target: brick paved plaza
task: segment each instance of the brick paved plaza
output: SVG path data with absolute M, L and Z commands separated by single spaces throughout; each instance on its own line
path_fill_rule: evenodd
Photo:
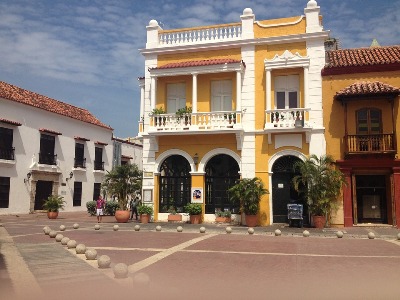
M 398 230 L 391 227 L 356 228 L 344 228 L 344 238 L 336 238 L 336 229 L 319 230 L 307 228 L 311 234 L 308 238 L 301 236 L 304 229 L 290 228 L 281 226 L 257 227 L 254 234 L 248 234 L 247 227 L 231 226 L 232 234 L 226 234 L 226 225 L 208 224 L 195 225 L 185 224 L 153 223 L 142 225 L 140 231 L 134 231 L 135 222 L 119 225 L 119 231 L 113 231 L 114 217 L 105 217 L 98 230 L 93 229 L 97 219 L 84 213 L 60 213 L 58 220 L 48 220 L 44 214 L 13 216 L 0 216 L 0 279 L 0 299 L 109 299 L 118 296 L 130 298 L 153 299 L 218 299 L 222 297 L 232 299 L 249 299 L 257 297 L 263 299 L 399 299 L 398 279 L 400 275 L 400 243 L 397 239 Z M 76 254 L 75 249 L 70 249 L 43 233 L 43 226 L 48 226 L 52 229 L 77 242 L 97 251 L 97 258 L 104 254 L 111 258 L 110 268 L 99 269 L 97 260 L 87 260 L 85 254 Z M 124 263 L 128 268 L 128 278 L 116 279 L 114 275 L 114 265 Z M 274 230 L 279 227 L 283 236 L 274 236 Z M 368 232 L 374 232 L 376 239 L 367 239 Z M 206 233 L 200 233 L 200 226 L 206 227 Z M 73 229 L 73 223 L 79 223 L 79 229 Z M 66 231 L 60 231 L 60 225 L 66 225 Z M 183 226 L 183 232 L 177 232 L 177 226 Z M 161 225 L 161 231 L 156 231 L 156 225 Z

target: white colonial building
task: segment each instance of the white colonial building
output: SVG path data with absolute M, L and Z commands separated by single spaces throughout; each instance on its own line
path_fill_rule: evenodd
M 65 211 L 86 211 L 86 202 L 97 198 L 100 193 L 101 183 L 106 172 L 112 169 L 113 165 L 123 162 L 136 163 L 141 168 L 141 145 L 113 138 L 113 129 L 109 126 L 104 124 L 87 110 L 55 100 L 4 82 L 0 82 L 0 214 L 27 213 L 42 209 L 43 200 L 51 194 L 57 194 L 63 196 L 66 202 Z M 119 159 L 114 159 L 115 144 L 122 144 Z

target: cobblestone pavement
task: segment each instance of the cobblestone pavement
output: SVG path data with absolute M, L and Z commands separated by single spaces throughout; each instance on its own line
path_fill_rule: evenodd
M 44 213 L 21 215 L 0 216 L 0 299 L 109 299 L 117 296 L 133 298 L 139 295 L 143 299 L 216 299 L 220 297 L 248 299 L 254 297 L 277 299 L 399 299 L 398 279 L 400 275 L 400 241 L 396 238 L 400 231 L 392 227 L 356 227 L 336 229 L 290 228 L 283 224 L 254 228 L 254 234 L 248 234 L 248 227 L 222 224 L 151 223 L 141 224 L 134 221 L 119 225 L 119 230 L 114 232 L 115 218 L 110 216 L 104 217 L 99 230 L 95 230 L 96 219 L 83 212 L 70 213 L 62 212 L 57 220 L 49 220 Z M 98 268 L 98 260 L 87 260 L 84 254 L 77 254 L 74 248 L 70 249 L 43 233 L 43 226 L 48 226 L 52 229 L 77 242 L 97 251 L 97 259 L 106 254 L 111 260 L 110 268 Z M 119 263 L 125 264 L 129 270 L 127 278 L 116 280 L 114 270 Z M 336 233 L 340 229 L 344 234 L 343 238 L 337 238 Z M 231 226 L 232 234 L 226 234 L 226 226 Z M 370 232 L 374 233 L 376 239 L 367 239 Z M 275 229 L 280 229 L 282 236 L 275 236 Z M 310 237 L 303 237 L 303 230 L 309 231 Z M 140 225 L 140 230 L 135 232 L 134 225 Z M 182 226 L 183 232 L 177 232 L 177 226 Z M 79 229 L 72 228 L 75 223 L 79 223 Z M 205 233 L 200 233 L 200 227 L 205 227 Z M 59 225 L 63 225 L 67 228 L 62 232 Z M 161 232 L 155 229 L 161 225 Z

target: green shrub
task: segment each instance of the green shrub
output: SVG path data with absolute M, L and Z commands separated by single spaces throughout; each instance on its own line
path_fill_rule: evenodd
M 119 209 L 119 203 L 117 201 L 111 200 L 113 201 L 106 201 L 104 213 L 105 215 L 109 215 L 113 216 L 115 215 L 115 211 Z
M 184 208 L 185 212 L 189 214 L 190 215 L 200 215 L 202 212 L 202 205 L 197 203 L 188 203 Z
M 145 205 L 139 205 L 137 209 L 139 214 L 145 214 L 152 215 L 153 212 L 153 208 L 151 206 Z
M 88 201 L 86 204 L 87 212 L 92 216 L 96 215 L 96 201 Z

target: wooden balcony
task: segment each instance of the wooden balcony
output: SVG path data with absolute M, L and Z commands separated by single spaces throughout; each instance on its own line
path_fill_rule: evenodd
M 349 135 L 345 136 L 345 140 L 346 154 L 393 154 L 397 153 L 396 142 L 394 134 L 372 134 L 370 135 Z

